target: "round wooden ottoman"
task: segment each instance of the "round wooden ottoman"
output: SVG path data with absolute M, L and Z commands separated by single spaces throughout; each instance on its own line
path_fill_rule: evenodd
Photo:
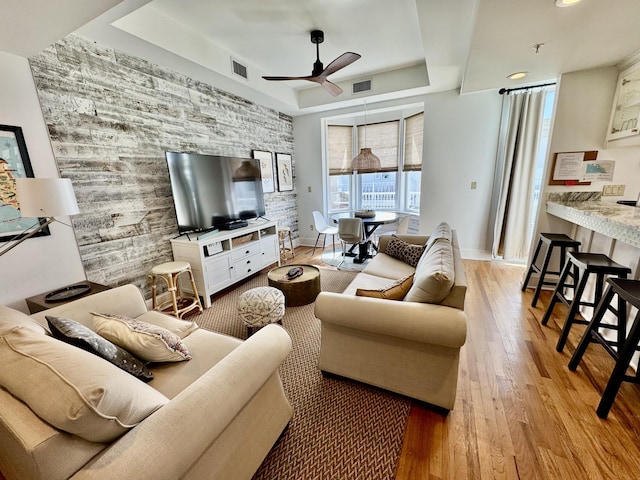
M 283 293 L 279 290 L 272 287 L 265 286 L 251 289 L 241 294 L 238 298 L 238 314 L 240 318 L 247 327 L 249 337 L 259 328 L 272 323 L 277 323 L 282 324 L 282 319 L 285 312 L 285 299 Z
M 305 305 L 314 302 L 321 290 L 320 281 L 320 273 L 319 269 L 311 265 L 288 265 L 275 268 L 268 272 L 268 281 L 269 285 L 283 291 L 287 307 L 291 307 Z M 289 281 L 286 276 L 287 272 L 294 267 L 303 267 L 303 274 Z

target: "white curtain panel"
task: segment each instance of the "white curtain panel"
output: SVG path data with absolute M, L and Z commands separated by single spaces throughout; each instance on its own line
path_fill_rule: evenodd
M 526 259 L 530 248 L 532 229 L 530 222 L 534 205 L 534 189 L 536 158 L 542 126 L 545 91 L 527 91 L 519 94 L 514 93 L 503 95 L 505 104 L 503 110 L 508 112 L 508 116 L 501 132 L 501 139 L 503 143 L 498 160 L 498 170 L 502 172 L 496 216 L 492 254 L 495 258 L 499 256 L 505 259 Z

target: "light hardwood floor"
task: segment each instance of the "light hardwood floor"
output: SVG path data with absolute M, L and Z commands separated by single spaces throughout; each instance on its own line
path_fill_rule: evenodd
M 598 419 L 595 410 L 613 365 L 613 360 L 597 345 L 590 345 L 577 372 L 568 371 L 567 364 L 584 328 L 575 325 L 563 353 L 557 353 L 554 347 L 567 310 L 561 304 L 546 327 L 540 324 L 551 292 L 543 292 L 536 308 L 531 308 L 532 290 L 520 292 L 524 266 L 504 262 L 464 260 L 468 286 L 465 310 L 469 320 L 467 342 L 462 349 L 457 399 L 454 409 L 445 417 L 414 401 L 407 425 L 396 480 L 483 479 L 640 479 L 640 386 L 624 382 L 607 420 Z M 322 265 L 319 248 L 313 257 L 311 247 L 298 247 L 287 263 L 306 263 Z

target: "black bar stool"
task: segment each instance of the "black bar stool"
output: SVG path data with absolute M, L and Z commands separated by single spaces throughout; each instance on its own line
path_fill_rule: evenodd
M 569 307 L 569 311 L 556 346 L 558 353 L 563 350 L 571 328 L 573 324 L 589 325 L 588 321 L 576 317 L 579 313 L 580 306 L 585 306 L 593 308 L 595 313 L 596 307 L 602 298 L 606 276 L 617 276 L 625 279 L 632 269 L 615 262 L 604 254 L 592 253 L 570 252 L 553 295 L 541 323 L 546 326 L 556 304 L 560 301 Z M 596 274 L 596 288 L 593 302 L 583 301 L 582 297 L 588 280 L 591 274 Z M 567 284 L 566 280 L 572 269 L 579 271 L 572 284 Z M 565 288 L 573 288 L 573 299 L 568 299 L 564 292 Z
M 597 415 L 601 418 L 606 418 L 614 401 L 622 382 L 627 381 L 634 383 L 640 383 L 640 368 L 634 376 L 627 375 L 628 366 L 635 352 L 639 350 L 638 344 L 640 340 L 640 280 L 613 278 L 608 278 L 609 287 L 598 306 L 597 310 L 569 363 L 569 369 L 575 372 L 590 342 L 600 343 L 604 348 L 616 361 L 615 365 L 597 408 Z M 627 335 L 627 317 L 628 305 L 634 306 L 638 311 Z M 606 324 L 602 322 L 604 315 L 608 309 L 617 315 L 618 325 Z M 599 332 L 600 328 L 617 330 L 616 340 L 608 340 Z M 618 295 L 618 304 L 616 309 L 611 303 L 614 295 Z
M 541 290 L 544 285 L 556 285 L 555 281 L 545 281 L 546 274 L 559 275 L 561 271 L 549 271 L 548 267 L 554 248 L 560 248 L 560 268 L 565 265 L 566 254 L 568 250 L 577 251 L 581 243 L 564 234 L 544 233 L 540 233 L 538 243 L 522 287 L 522 292 L 526 289 L 531 276 L 533 272 L 539 272 L 540 276 L 531 305 L 535 308 Z M 547 246 L 546 254 L 541 268 L 535 265 L 543 243 Z

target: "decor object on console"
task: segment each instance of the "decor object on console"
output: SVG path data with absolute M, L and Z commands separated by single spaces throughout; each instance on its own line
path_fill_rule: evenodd
M 17 236 L 12 244 L 0 251 L 0 257 L 20 244 L 43 230 L 56 220 L 55 216 L 66 216 L 80 213 L 70 179 L 62 178 L 16 178 L 15 180 L 20 212 L 23 217 L 46 217 L 46 221 L 42 223 L 37 222 Z
M 268 324 L 275 323 L 281 324 L 285 311 L 285 297 L 282 291 L 276 288 L 265 286 L 251 289 L 245 292 L 238 297 L 238 315 L 243 322 L 247 327 L 249 337 L 258 329 Z
M 322 335 L 319 368 L 323 371 L 363 382 L 426 402 L 446 411 L 454 407 L 457 385 L 460 350 L 466 341 L 467 321 L 464 311 L 464 302 L 467 286 L 456 233 L 443 221 L 430 236 L 404 235 L 397 236 L 408 243 L 423 246 L 424 252 L 416 268 L 385 253 L 392 236 L 381 236 L 379 252 L 355 278 L 342 294 L 323 292 L 316 298 L 315 315 L 321 321 Z M 413 274 L 413 283 L 402 301 L 356 295 L 357 290 L 385 290 L 398 281 Z
M 280 326 L 268 325 L 245 341 L 199 328 L 193 324 L 147 309 L 143 295 L 135 285 L 125 285 L 82 298 L 31 316 L 0 305 L 0 348 L 7 344 L 7 338 L 42 356 L 55 344 L 59 353 L 55 357 L 72 376 L 65 382 L 46 364 L 38 370 L 42 381 L 25 382 L 25 368 L 3 368 L 0 374 L 0 470 L 7 479 L 95 478 L 110 480 L 129 478 L 231 478 L 250 480 L 292 417 L 292 409 L 283 389 L 278 369 L 293 347 L 288 333 Z M 92 329 L 93 317 L 90 312 L 110 312 L 158 325 L 179 336 L 193 355 L 192 361 L 149 365 L 155 379 L 145 384 L 101 358 L 53 338 L 47 333 L 45 315 L 70 318 Z M 44 409 L 69 410 L 68 401 L 72 397 L 84 415 L 82 429 L 98 441 L 92 441 L 43 420 L 21 396 L 29 394 Z M 95 415 L 91 403 L 77 394 L 81 390 L 91 392 L 100 387 L 98 380 L 106 387 L 99 392 L 112 409 L 123 409 L 119 425 L 112 416 Z M 12 394 L 7 391 L 8 376 L 16 377 L 20 390 Z M 15 361 L 30 360 L 9 348 Z M 107 440 L 114 432 L 118 439 Z M 251 448 L 247 448 L 247 439 L 251 439 Z
M 152 290 L 152 309 L 159 311 L 170 311 L 177 318 L 181 318 L 187 313 L 197 308 L 201 313 L 203 308 L 201 304 L 191 266 L 188 261 L 175 261 L 173 262 L 167 262 L 153 267 L 149 274 Z M 170 296 L 169 300 L 159 303 L 157 299 L 157 277 L 162 278 L 165 282 Z M 181 274 L 187 274 L 189 278 L 192 296 L 186 296 L 181 293 L 180 278 Z

